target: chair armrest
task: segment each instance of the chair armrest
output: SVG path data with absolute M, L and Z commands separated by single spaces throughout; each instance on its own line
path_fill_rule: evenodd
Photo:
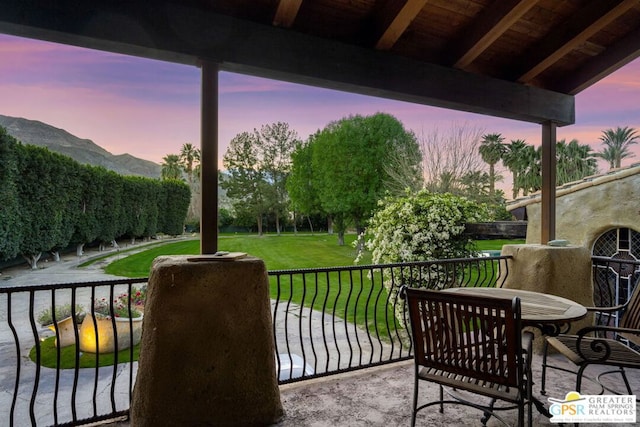
M 627 303 L 610 307 L 584 307 L 586 308 L 588 312 L 598 312 L 609 313 L 618 311 L 625 308 L 628 304 L 628 301 Z
M 598 325 L 590 326 L 581 328 L 576 334 L 577 336 L 582 337 L 592 332 L 602 331 L 606 332 L 627 333 L 636 335 L 640 336 L 640 329 L 626 328 L 612 326 Z
M 640 330 L 636 329 L 607 326 L 591 326 L 580 329 L 576 334 L 576 350 L 579 356 L 585 360 L 591 362 L 604 362 L 610 357 L 612 349 L 610 344 L 614 342 L 620 345 L 626 345 L 621 342 L 606 338 L 590 336 L 592 332 L 614 332 L 619 334 L 624 333 L 640 336 Z M 582 342 L 586 339 L 590 340 L 587 344 L 591 353 L 587 354 L 583 350 Z

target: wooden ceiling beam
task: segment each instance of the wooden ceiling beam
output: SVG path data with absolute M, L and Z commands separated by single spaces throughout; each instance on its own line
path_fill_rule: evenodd
M 379 32 L 375 46 L 377 50 L 387 50 L 391 48 L 406 30 L 413 20 L 422 9 L 428 0 L 389 0 L 380 8 L 373 20 L 378 22 Z
M 479 15 L 470 27 L 464 30 L 464 38 L 460 39 L 454 44 L 447 48 L 447 52 L 450 52 L 449 63 L 456 68 L 464 69 L 468 66 L 492 44 L 496 40 L 501 36 L 516 22 L 536 4 L 539 0 L 497 0 L 483 11 Z
M 538 45 L 530 51 L 532 59 L 524 70 L 517 78 L 518 82 L 529 83 L 537 76 L 572 50 L 584 43 L 596 33 L 632 8 L 638 5 L 638 0 L 600 0 L 590 4 L 581 11 L 580 15 L 571 17 L 571 22 L 567 25 L 560 25 Z
M 74 7 L 51 10 L 20 0 L 4 0 L 7 7 L 0 8 L 0 32 L 148 58 L 195 65 L 203 61 L 219 64 L 221 70 L 396 100 L 536 123 L 554 122 L 561 126 L 575 123 L 575 102 L 572 96 L 411 59 L 378 50 L 338 42 L 212 12 L 196 6 L 170 0 L 147 3 L 128 2 L 115 4 L 109 0 L 95 0 L 89 4 L 73 2 Z
M 302 0 L 280 0 L 273 20 L 273 25 L 282 27 L 286 28 L 290 28 L 293 24 L 298 13 L 300 7 L 302 3 Z
M 632 61 L 640 57 L 640 28 L 634 31 L 613 45 L 608 47 L 605 51 L 592 59 L 579 70 L 568 75 L 564 78 L 551 83 L 554 90 L 574 95 L 589 87 Z

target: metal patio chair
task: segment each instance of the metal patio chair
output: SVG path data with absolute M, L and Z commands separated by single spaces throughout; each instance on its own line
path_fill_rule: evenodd
M 444 404 L 461 404 L 479 409 L 484 412 L 483 425 L 491 415 L 507 425 L 510 425 L 494 411 L 518 408 L 518 426 L 524 425 L 525 405 L 528 409 L 527 415 L 528 425 L 531 425 L 531 348 L 533 335 L 521 329 L 520 298 L 509 299 L 462 295 L 404 287 L 402 291 L 408 307 L 415 363 L 414 390 L 411 425 L 415 426 L 417 411 L 439 403 L 442 414 Z M 439 384 L 440 391 L 438 400 L 418 406 L 419 381 L 427 381 Z M 458 395 L 460 390 L 487 397 L 491 401 L 486 404 L 472 402 Z M 443 385 L 454 390 L 446 392 L 452 396 L 452 400 L 444 400 Z M 507 407 L 494 407 L 495 400 L 510 402 Z
M 632 294 L 625 304 L 612 307 L 590 307 L 587 311 L 595 313 L 597 319 L 607 319 L 607 324 L 590 326 L 581 329 L 574 335 L 560 335 L 546 338 L 544 349 L 542 367 L 541 393 L 545 395 L 546 368 L 556 369 L 576 374 L 576 391 L 580 393 L 584 371 L 591 365 L 602 365 L 615 367 L 616 369 L 600 373 L 595 380 L 602 388 L 602 393 L 607 388 L 599 381 L 602 376 L 617 372 L 621 374 L 629 395 L 633 394 L 628 380 L 625 373 L 625 368 L 640 368 L 640 313 L 640 285 L 636 285 Z M 579 368 L 576 372 L 547 363 L 547 357 L 550 345 Z M 612 326 L 608 324 L 617 312 L 619 321 L 618 326 Z M 612 392 L 617 393 L 616 391 L 607 389 Z

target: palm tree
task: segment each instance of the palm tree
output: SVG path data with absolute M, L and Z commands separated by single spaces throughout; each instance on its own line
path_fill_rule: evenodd
M 499 134 L 488 134 L 482 136 L 481 144 L 479 148 L 479 152 L 484 162 L 489 163 L 489 180 L 490 178 L 489 186 L 490 196 L 493 196 L 495 192 L 495 183 L 496 179 L 495 168 L 495 164 L 500 161 L 505 150 L 504 143 L 503 145 L 504 138 Z
M 162 179 L 180 179 L 182 175 L 182 169 L 180 163 L 180 157 L 175 154 L 167 154 L 163 159 L 161 174 Z
M 522 162 L 523 168 L 518 175 L 516 184 L 518 189 L 522 189 L 525 196 L 532 192 L 540 190 L 541 186 L 541 147 L 535 147 L 531 145 L 526 145 L 522 153 Z
M 557 172 L 556 177 L 556 185 L 562 185 L 568 182 L 576 181 L 593 174 L 597 173 L 597 166 L 595 158 L 591 152 L 592 150 L 589 145 L 581 145 L 575 138 L 567 144 L 564 139 L 556 143 Z
M 622 159 L 623 159 L 635 156 L 630 150 L 629 146 L 638 143 L 637 139 L 638 137 L 637 132 L 634 128 L 624 127 L 625 128 L 618 127 L 615 129 L 608 129 L 603 131 L 600 140 L 606 145 L 601 151 L 595 154 L 596 156 L 606 160 L 609 164 L 610 169 L 620 168 Z
M 191 186 L 193 179 L 194 172 L 197 168 L 199 171 L 200 150 L 196 148 L 193 144 L 189 143 L 185 143 L 181 148 L 179 159 L 180 164 L 185 172 L 186 172 L 189 185 Z
M 512 140 L 510 144 L 505 145 L 506 149 L 502 157 L 503 164 L 512 172 L 513 179 L 512 192 L 512 197 L 513 199 L 517 198 L 519 192 L 518 181 L 518 176 L 527 166 L 524 154 L 527 145 L 525 141 L 521 139 Z

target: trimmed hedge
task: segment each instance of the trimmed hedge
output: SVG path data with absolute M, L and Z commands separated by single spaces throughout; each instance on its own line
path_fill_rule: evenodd
M 160 232 L 171 235 L 177 235 L 182 233 L 190 199 L 190 191 L 187 183 L 171 180 L 167 181 L 133 176 L 122 176 L 101 167 L 82 165 L 68 157 L 50 151 L 46 148 L 22 144 L 8 134 L 4 128 L 0 127 L 0 260 L 12 259 L 20 254 L 29 260 L 33 268 L 41 252 L 54 252 L 72 245 L 81 245 L 96 241 L 105 243 L 122 238 L 141 238 L 150 237 Z

